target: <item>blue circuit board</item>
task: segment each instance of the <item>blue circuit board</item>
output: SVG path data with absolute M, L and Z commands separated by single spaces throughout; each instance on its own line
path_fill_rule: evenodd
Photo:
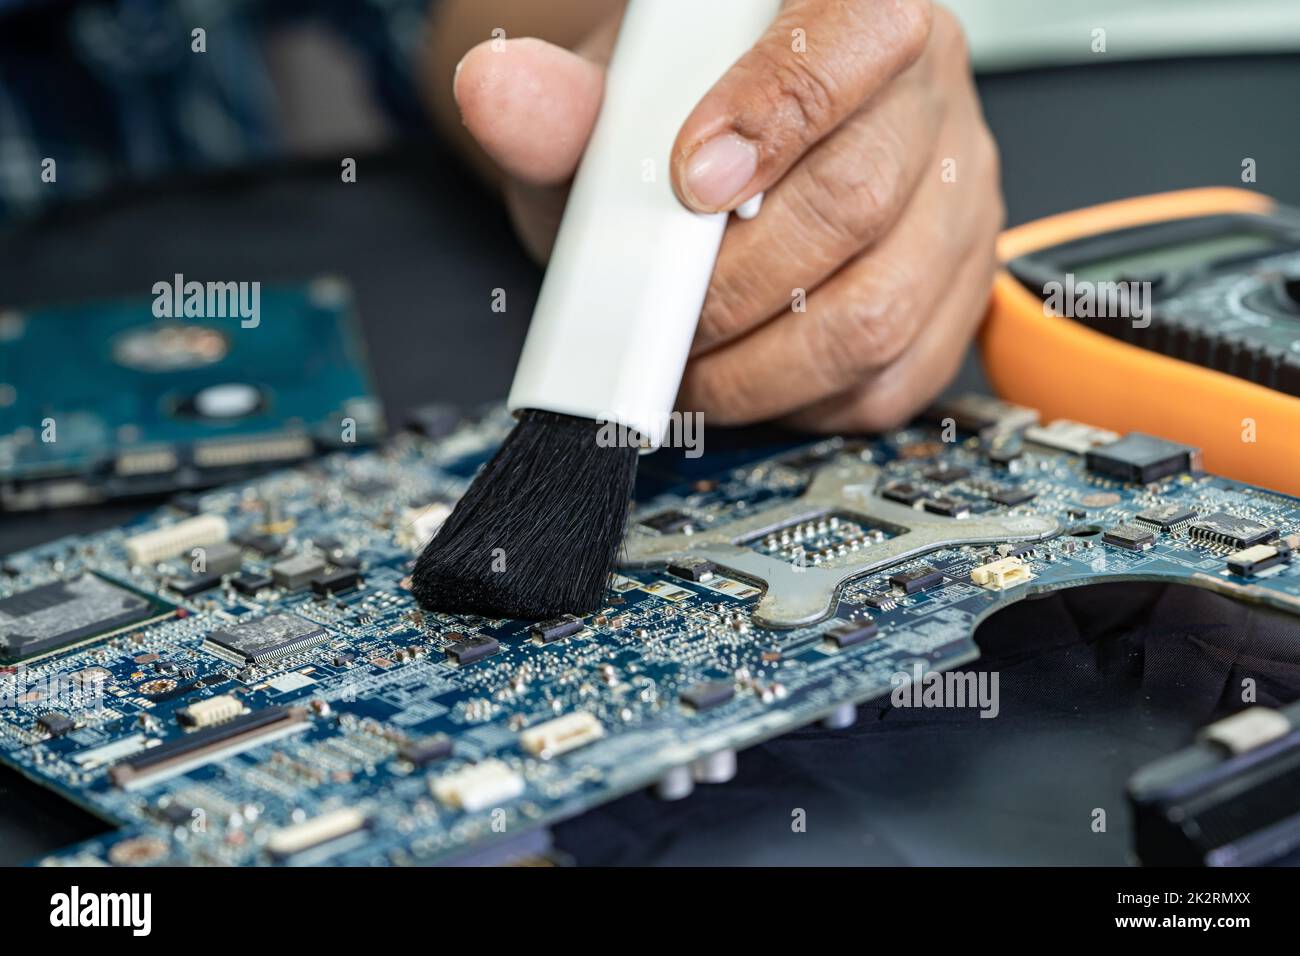
M 308 282 L 245 289 L 247 319 L 227 299 L 216 297 L 202 306 L 221 306 L 219 318 L 157 317 L 157 299 L 146 297 L 0 312 L 0 507 L 22 509 L 77 504 L 221 484 L 313 456 L 321 450 L 369 444 L 383 434 L 383 419 L 369 380 L 364 349 L 345 282 L 325 277 Z
M 405 433 L 374 452 L 342 453 L 159 511 L 126 528 L 63 540 L 8 557 L 0 583 L 0 627 L 10 658 L 0 685 L 0 760 L 111 823 L 114 831 L 40 861 L 45 864 L 194 865 L 369 865 L 459 861 L 639 788 L 709 774 L 710 761 L 880 696 L 923 672 L 956 669 L 978 657 L 972 632 L 994 610 L 1036 593 L 1104 581 L 1155 580 L 1196 585 L 1300 614 L 1300 500 L 1201 473 L 1194 449 L 1062 423 L 1040 427 L 1025 410 L 1008 409 L 994 429 L 942 419 L 867 441 L 833 438 L 697 476 L 637 503 L 622 565 L 596 614 L 538 624 L 422 611 L 406 589 L 413 558 L 511 424 L 505 413 L 489 414 L 436 441 Z

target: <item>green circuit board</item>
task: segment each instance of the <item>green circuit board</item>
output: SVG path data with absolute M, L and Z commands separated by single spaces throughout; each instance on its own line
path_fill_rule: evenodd
M 379 450 L 332 454 L 307 465 L 190 497 L 117 530 L 69 538 L 7 557 L 0 580 L 0 761 L 108 821 L 111 832 L 36 862 L 44 864 L 191 865 L 371 865 L 484 860 L 491 850 L 642 787 L 680 793 L 692 781 L 725 778 L 726 755 L 820 719 L 842 723 L 853 707 L 925 672 L 959 669 L 979 656 L 971 634 L 989 613 L 1032 594 L 1105 581 L 1156 580 L 1196 585 L 1300 615 L 1300 500 L 1200 472 L 1197 451 L 1147 436 L 1118 436 L 1072 423 L 1040 424 L 1034 412 L 975 397 L 938 411 L 933 420 L 873 439 L 834 438 L 735 455 L 707 451 L 693 475 L 646 462 L 621 566 L 595 614 L 537 623 L 425 612 L 406 590 L 413 559 L 512 424 L 503 411 L 485 415 L 435 439 L 403 432 Z
M 216 486 L 307 459 L 321 451 L 372 443 L 383 435 L 384 421 L 366 369 L 364 346 L 347 283 L 332 277 L 238 291 L 236 283 L 216 284 L 230 296 L 212 296 L 202 307 L 221 306 L 206 319 L 170 302 L 169 283 L 158 284 L 166 309 L 147 296 L 24 309 L 0 309 L 0 510 L 24 510 L 67 506 Z M 247 319 L 236 312 L 237 304 L 247 307 Z

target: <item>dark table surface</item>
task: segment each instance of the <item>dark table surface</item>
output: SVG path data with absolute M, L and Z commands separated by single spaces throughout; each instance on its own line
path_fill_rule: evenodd
M 809 728 L 745 752 L 732 785 L 702 788 L 681 804 L 662 804 L 641 793 L 557 827 L 557 845 L 581 863 L 1124 863 L 1131 838 L 1122 787 L 1134 768 L 1188 741 L 1195 728 L 1230 707 L 1245 675 L 1258 681 L 1260 704 L 1300 697 L 1300 624 L 1184 587 L 1096 586 L 1017 605 L 984 622 L 977 633 L 985 667 L 1001 674 L 1001 716 L 982 721 L 972 711 L 901 711 L 865 706 L 855 727 L 835 733 Z M 340 184 L 336 161 L 260 169 L 218 179 L 161 184 L 0 232 L 0 300 L 18 306 L 89 296 L 135 294 L 174 272 L 290 279 L 330 272 L 347 277 L 356 291 L 377 387 L 393 422 L 412 406 L 439 400 L 470 406 L 502 397 L 508 387 L 541 272 L 524 256 L 495 201 L 438 145 L 420 145 L 361 159 L 356 184 Z M 1300 206 L 1300 126 L 1292 109 L 1300 99 L 1300 56 L 1104 64 L 981 78 L 986 115 L 1000 143 L 1010 224 L 1109 199 L 1191 186 L 1239 185 L 1242 159 L 1256 159 L 1259 191 Z M 0 863 L 19 862 L 97 832 L 102 824 L 4 769 L 0 774 Z M 0 515 L 0 555 L 54 537 L 113 525 L 138 509 L 107 506 L 38 515 Z M 496 288 L 507 290 L 507 313 L 489 308 Z M 963 385 L 979 385 L 974 357 L 963 372 Z M 790 827 L 796 810 L 805 811 L 806 832 Z M 1107 812 L 1104 833 L 1092 827 L 1098 808 Z

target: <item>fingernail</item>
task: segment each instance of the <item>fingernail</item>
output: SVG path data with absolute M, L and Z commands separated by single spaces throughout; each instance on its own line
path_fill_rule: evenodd
M 729 207 L 741 191 L 753 178 L 757 170 L 758 154 L 756 146 L 750 141 L 734 133 L 727 133 L 711 139 L 698 148 L 689 159 L 682 187 L 694 205 L 704 209 L 719 210 Z
M 461 71 L 465 61 L 466 57 L 462 57 L 455 66 L 453 75 L 452 90 L 454 100 L 459 106 L 459 99 L 458 82 Z

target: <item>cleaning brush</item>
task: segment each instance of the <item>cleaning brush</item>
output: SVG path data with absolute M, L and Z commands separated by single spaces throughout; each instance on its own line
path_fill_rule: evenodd
M 671 187 L 669 161 L 676 134 L 699 100 L 772 22 L 780 0 L 630 0 L 609 65 L 601 111 L 573 184 L 507 404 L 519 421 L 421 555 L 412 574 L 412 592 L 425 608 L 527 620 L 596 609 L 618 557 L 633 491 L 638 453 L 660 447 L 669 436 L 671 414 L 728 215 L 694 213 L 680 204 Z

